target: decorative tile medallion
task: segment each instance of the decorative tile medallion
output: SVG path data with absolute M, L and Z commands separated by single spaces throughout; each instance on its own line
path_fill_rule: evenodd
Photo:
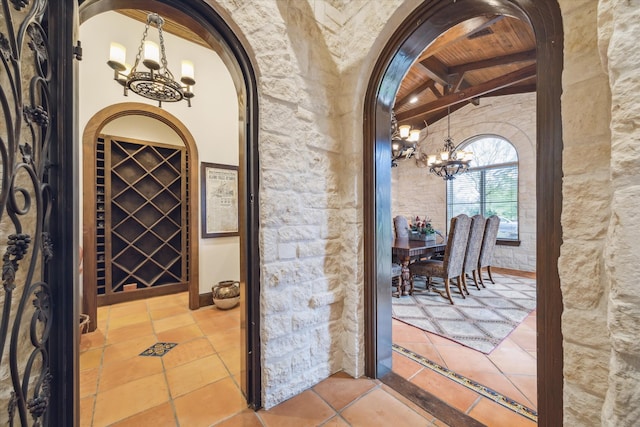
M 466 377 L 448 369 L 410 350 L 396 344 L 392 344 L 393 350 L 409 358 L 422 366 L 442 375 L 455 382 L 505 407 L 537 423 L 538 416 L 536 411 L 505 396 L 488 387 L 482 385 Z
M 162 357 L 173 348 L 179 344 L 175 343 L 169 343 L 159 342 L 144 350 L 139 356 L 153 356 Z

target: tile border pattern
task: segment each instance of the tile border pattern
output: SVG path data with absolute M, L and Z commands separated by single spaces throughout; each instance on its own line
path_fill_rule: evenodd
M 177 343 L 158 342 L 143 351 L 139 356 L 154 356 L 161 357 L 163 356 L 172 349 L 178 345 Z
M 511 410 L 524 417 L 537 423 L 538 415 L 536 411 L 505 396 L 488 387 L 480 384 L 466 377 L 448 369 L 410 350 L 396 344 L 392 344 L 393 350 L 402 355 L 410 359 L 424 367 L 442 375 L 459 384 L 479 394 L 484 397 L 497 403 L 506 408 Z

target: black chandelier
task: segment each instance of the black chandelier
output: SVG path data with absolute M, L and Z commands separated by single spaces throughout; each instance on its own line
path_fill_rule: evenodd
M 427 164 L 430 172 L 441 177 L 445 180 L 452 180 L 457 175 L 468 171 L 470 164 L 473 157 L 473 153 L 469 151 L 457 150 L 450 135 L 450 108 L 448 105 L 447 110 L 447 136 L 444 141 L 443 151 L 437 154 L 427 155 Z
M 404 158 L 410 158 L 415 153 L 416 147 L 416 142 L 419 140 L 420 130 L 416 129 L 412 129 L 410 125 L 404 125 L 398 126 L 397 120 L 394 112 L 392 110 L 391 115 L 391 156 L 392 158 L 391 167 L 397 167 L 397 160 Z
M 110 58 L 107 63 L 114 71 L 114 79 L 124 87 L 124 95 L 128 96 L 128 89 L 143 97 L 158 101 L 161 108 L 163 102 L 177 102 L 185 99 L 191 108 L 191 100 L 194 96 L 191 86 L 195 85 L 193 62 L 187 61 L 182 61 L 182 72 L 181 83 L 177 82 L 168 67 L 166 56 L 163 34 L 164 19 L 156 13 L 149 13 L 133 67 L 128 68 L 125 63 L 126 49 L 118 43 L 111 43 L 110 52 Z M 148 31 L 151 24 L 155 25 L 158 31 L 160 46 L 147 39 Z M 138 68 L 141 62 L 148 70 L 139 71 Z

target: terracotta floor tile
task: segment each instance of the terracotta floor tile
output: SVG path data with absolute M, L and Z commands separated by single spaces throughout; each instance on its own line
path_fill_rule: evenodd
M 240 323 L 239 319 L 235 316 L 231 315 L 223 315 L 221 316 L 207 316 L 203 318 L 197 320 L 197 323 L 205 335 L 213 335 L 219 332 L 229 329 L 234 329 L 240 327 Z
M 156 333 L 160 333 L 165 331 L 192 324 L 194 324 L 194 320 L 190 313 L 181 314 L 157 320 L 153 322 L 154 329 Z
M 202 337 L 178 345 L 161 358 L 162 359 L 165 369 L 169 369 L 201 358 L 212 355 L 215 353 L 211 344 L 206 338 Z
M 449 346 L 460 347 L 461 345 L 451 340 L 432 333 L 426 333 L 426 334 L 429 339 L 434 345 L 439 346 Z
M 507 377 L 525 396 L 528 400 L 530 408 L 537 410 L 537 377 L 528 375 L 514 375 L 512 374 L 507 376 Z M 528 402 L 520 402 L 525 404 Z
M 445 346 L 436 348 L 444 361 L 445 366 L 449 369 L 466 376 L 468 376 L 475 372 L 501 373 L 497 367 L 487 358 L 481 353 L 465 347 L 461 346 L 457 348 L 448 346 Z
M 475 419 L 492 427 L 535 427 L 537 424 L 518 414 L 493 402 L 483 398 L 470 412 L 469 415 Z
M 190 312 L 188 306 L 176 305 L 169 305 L 167 306 L 163 306 L 155 308 L 149 308 L 150 315 L 153 320 L 157 320 L 182 314 Z
M 264 427 L 254 410 L 246 409 L 238 414 L 234 415 L 227 419 L 215 425 L 215 427 Z
M 176 296 L 176 294 L 172 294 L 174 295 L 169 295 L 154 297 L 146 300 L 147 306 L 149 310 L 154 310 L 162 308 L 179 306 L 177 307 L 188 307 L 188 301 L 184 301 Z
M 457 384 L 441 375 L 428 369 L 425 369 L 412 378 L 411 382 L 423 389 L 434 395 L 448 404 L 464 412 L 478 399 L 479 395 L 461 385 Z
M 92 427 L 93 409 L 95 401 L 95 396 L 89 396 L 84 398 L 80 399 L 80 427 Z
M 349 423 L 354 426 L 380 427 L 397 426 L 424 426 L 428 425 L 430 421 L 403 404 L 393 396 L 378 388 L 362 397 L 342 411 L 341 416 Z
M 129 325 L 116 329 L 110 329 L 107 334 L 107 344 L 113 344 L 137 338 L 154 334 L 154 332 L 151 321 L 145 321 Z
M 393 372 L 401 376 L 406 379 L 410 379 L 424 368 L 420 365 L 410 359 L 395 352 L 392 352 L 392 368 Z
M 440 365 L 445 365 L 445 362 L 440 353 L 439 348 L 434 345 L 430 343 L 406 343 L 398 342 L 397 344 L 410 350 Z
M 191 312 L 194 319 L 198 322 L 205 320 L 214 319 L 226 316 L 230 313 L 230 311 L 220 310 L 212 306 L 206 306 L 200 308 L 197 310 Z
M 156 427 L 160 426 L 164 427 L 168 427 L 172 426 L 177 427 L 178 425 L 177 419 L 174 413 L 172 405 L 168 402 L 149 409 L 119 422 L 114 423 L 109 427 Z
M 242 358 L 240 354 L 240 348 L 233 348 L 228 350 L 218 353 L 224 364 L 231 374 L 239 374 L 241 370 L 241 362 Z
M 119 421 L 168 401 L 169 397 L 168 388 L 163 374 L 157 374 L 133 381 L 127 383 L 97 395 L 94 416 L 94 425 L 99 426 L 107 425 Z
M 426 411 L 410 400 L 406 397 L 402 395 L 397 391 L 393 389 L 385 384 L 381 384 L 380 387 L 382 390 L 394 397 L 403 404 L 410 408 L 417 413 L 426 419 L 433 421 L 437 419 L 431 414 Z
M 212 334 L 208 335 L 208 338 L 217 352 L 219 352 L 233 348 L 239 348 L 241 344 L 241 331 L 239 327 L 218 331 L 216 331 Z
M 79 354 L 79 366 L 81 371 L 83 370 L 96 368 L 100 365 L 103 355 L 103 348 L 95 348 L 97 349 L 88 350 Z
M 328 421 L 326 423 L 322 424 L 322 427 L 347 427 L 351 426 L 339 415 L 336 415 Z
M 294 427 L 317 426 L 327 421 L 337 413 L 316 394 L 312 390 L 307 390 L 268 410 L 260 410 L 258 414 L 266 427 Z
M 130 359 L 128 358 L 136 357 L 143 351 L 157 342 L 156 336 L 150 335 L 148 336 L 141 337 L 115 344 L 106 346 L 104 349 L 103 364 L 108 364 L 116 361 Z
M 364 378 L 355 379 L 344 372 L 340 372 L 331 376 L 313 387 L 313 390 L 323 398 L 330 406 L 339 411 L 362 395 L 376 386 L 372 379 Z
M 135 312 L 128 314 L 116 315 L 111 313 L 108 325 L 107 337 L 113 330 L 143 322 L 148 322 L 151 320 L 148 312 L 146 311 Z
M 209 426 L 240 412 L 246 408 L 246 402 L 240 391 L 230 378 L 226 378 L 201 388 L 175 399 L 174 403 L 180 426 L 198 427 L 201 426 Z
M 392 339 L 394 343 L 399 342 L 419 342 L 430 343 L 429 339 L 424 331 L 420 329 L 406 324 L 398 321 L 394 319 L 392 326 Z
M 503 373 L 507 374 L 536 375 L 537 370 L 535 358 L 515 344 L 501 346 L 493 351 L 488 357 Z
M 161 332 L 156 334 L 159 342 L 163 342 L 184 343 L 193 339 L 204 336 L 199 327 L 195 324 L 189 325 Z
M 529 351 L 536 351 L 537 347 L 537 336 L 536 331 L 525 324 L 520 324 L 508 337 L 517 344 L 523 349 Z
M 103 392 L 137 379 L 157 374 L 163 372 L 163 365 L 160 357 L 137 356 L 123 360 L 119 360 L 112 363 L 107 363 L 103 365 L 98 388 L 98 392 Z
M 105 336 L 102 330 L 96 329 L 94 332 L 82 334 L 80 342 L 79 351 L 82 352 L 91 349 L 99 348 L 104 346 L 106 342 Z
M 517 402 L 528 406 L 529 404 L 528 400 L 524 394 L 506 377 L 500 373 L 496 374 L 481 372 L 467 377 L 498 392 L 516 401 Z
M 80 371 L 80 378 L 79 385 L 80 399 L 91 395 L 95 395 L 97 391 L 98 380 L 98 376 L 100 371 L 100 367 L 95 367 L 97 368 L 87 369 Z
M 217 355 L 212 355 L 173 368 L 166 371 L 166 376 L 170 389 L 172 398 L 175 398 L 222 379 L 229 376 L 227 369 Z

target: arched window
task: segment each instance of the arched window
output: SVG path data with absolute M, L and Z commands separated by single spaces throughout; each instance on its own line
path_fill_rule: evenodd
M 501 221 L 497 239 L 517 241 L 519 236 L 518 221 L 518 157 L 515 147 L 505 138 L 495 135 L 478 135 L 467 140 L 460 144 L 460 148 L 473 152 L 473 159 L 469 171 L 447 182 L 447 218 L 449 223 L 451 218 L 460 214 L 473 215 L 480 214 L 486 217 L 493 215 L 498 215 Z

